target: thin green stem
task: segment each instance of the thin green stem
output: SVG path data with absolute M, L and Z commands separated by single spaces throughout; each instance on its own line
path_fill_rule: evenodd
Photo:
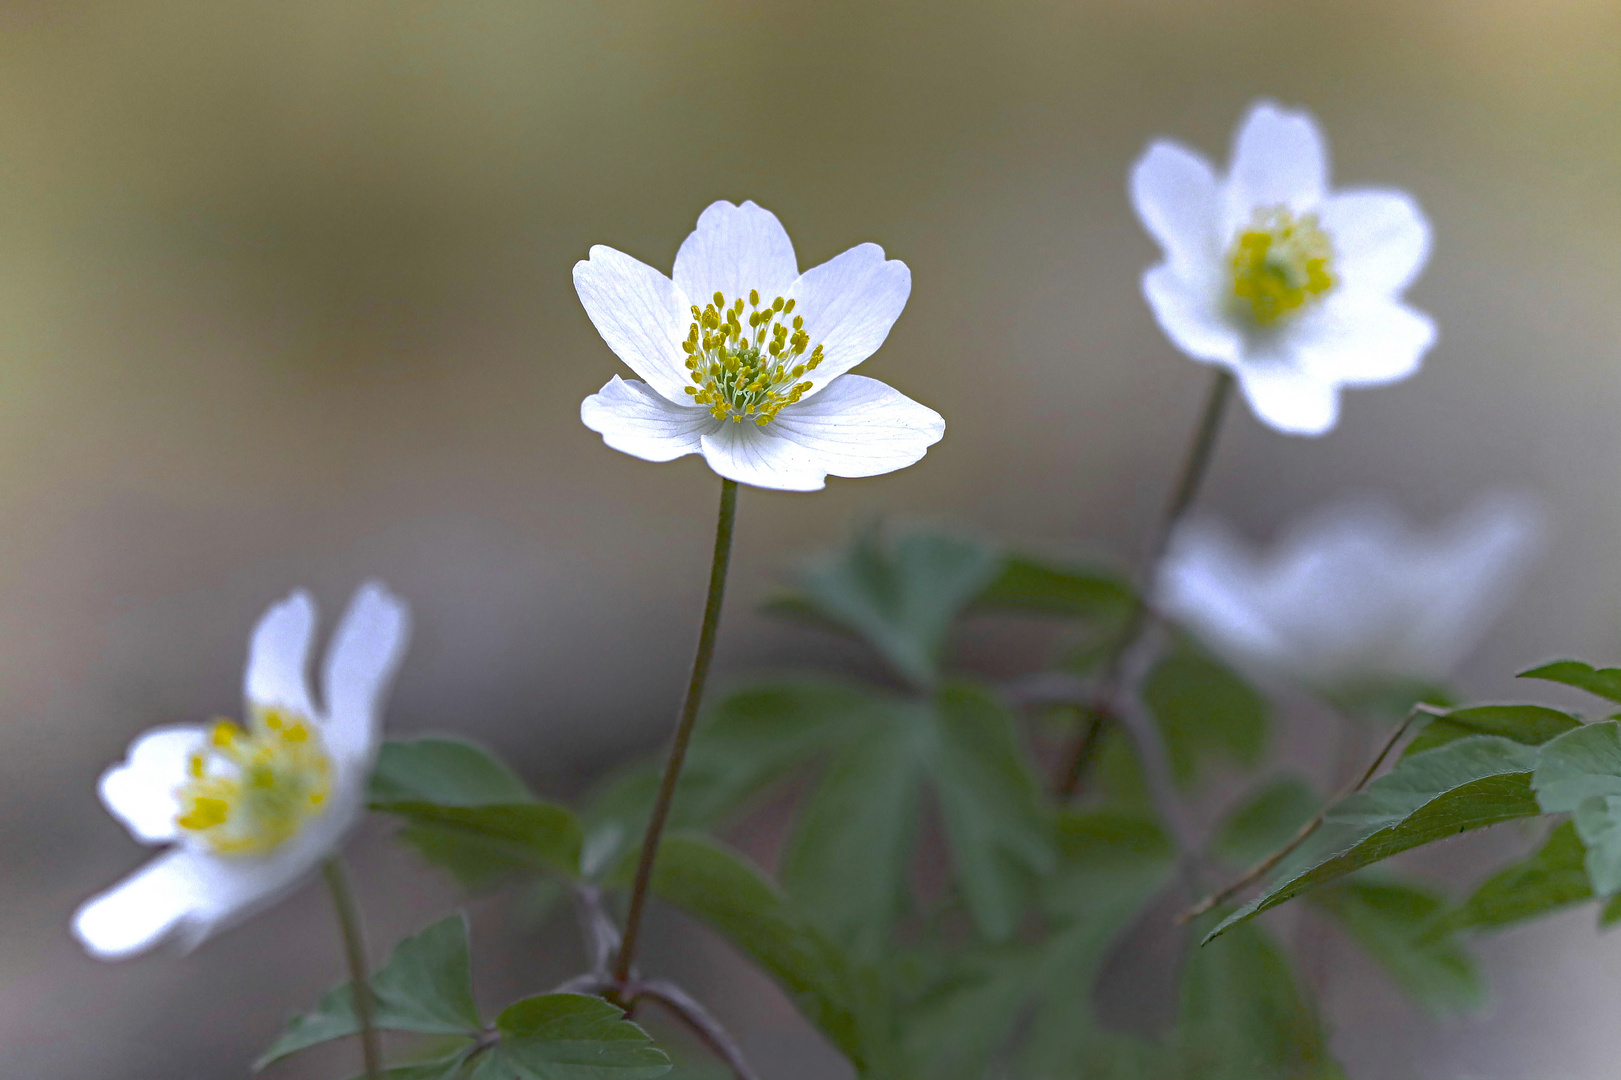
M 713 654 L 723 601 L 736 515 L 737 483 L 723 478 L 708 593 L 698 643 L 685 698 L 642 845 L 621 944 L 615 964 L 613 981 L 623 987 L 629 980 L 655 862 L 701 702 Z
M 330 893 L 342 936 L 351 980 L 353 1007 L 360 1035 L 365 1080 L 382 1080 L 383 1075 L 379 1042 L 374 1020 L 374 1000 L 368 977 L 368 966 L 361 919 L 341 858 L 335 854 L 323 863 L 323 874 Z

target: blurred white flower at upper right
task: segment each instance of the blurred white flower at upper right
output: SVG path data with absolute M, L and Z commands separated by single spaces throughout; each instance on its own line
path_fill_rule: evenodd
M 1155 601 L 1156 609 L 1194 632 L 1211 649 L 1252 674 L 1283 676 L 1329 693 L 1387 680 L 1445 680 L 1478 642 L 1507 603 L 1542 534 L 1541 516 L 1531 505 L 1510 497 L 1486 499 L 1438 529 L 1420 531 L 1385 503 L 1362 501 L 1327 507 L 1296 524 L 1269 550 L 1256 550 L 1213 521 L 1195 521 L 1178 529 L 1159 573 Z
M 1233 374 L 1256 417 L 1279 431 L 1299 435 L 1324 435 L 1337 423 L 1340 387 L 1393 383 L 1414 374 L 1437 335 L 1434 321 L 1401 299 L 1428 259 L 1431 229 L 1414 199 L 1402 190 L 1363 188 L 1330 190 L 1326 141 L 1311 115 L 1262 101 L 1253 105 L 1236 132 L 1228 173 L 1221 177 L 1203 156 L 1175 142 L 1155 140 L 1131 170 L 1130 191 L 1135 210 L 1166 256 L 1143 276 L 1142 289 L 1162 329 L 1182 351 L 1197 361 L 1223 366 Z

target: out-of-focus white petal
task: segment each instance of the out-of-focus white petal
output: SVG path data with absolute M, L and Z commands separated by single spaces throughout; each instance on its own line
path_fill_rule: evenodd
M 158 856 L 111 889 L 92 898 L 79 908 L 72 921 L 73 932 L 86 949 L 97 957 L 109 960 L 126 958 L 148 950 L 175 932 L 191 916 L 197 897 L 205 891 L 206 856 L 185 848 L 178 848 Z
M 316 620 L 315 605 L 307 592 L 300 589 L 267 610 L 258 623 L 251 640 L 244 682 L 244 696 L 251 706 L 283 708 L 304 717 L 316 716 L 309 690 L 308 673 Z
M 1332 239 L 1334 253 L 1333 268 L 1342 288 L 1349 292 L 1366 292 L 1386 296 L 1397 296 L 1411 284 L 1426 263 L 1431 245 L 1431 227 L 1415 200 L 1404 192 L 1393 190 L 1345 190 L 1330 195 L 1319 208 L 1319 220 Z
M 1222 210 L 1219 185 L 1208 161 L 1190 150 L 1167 140 L 1154 141 L 1133 167 L 1129 188 L 1133 206 L 1145 227 L 1159 244 L 1172 264 L 1185 272 L 1191 270 L 1202 275 L 1207 264 L 1219 259 L 1229 238 L 1221 234 Z
M 1243 334 L 1222 315 L 1213 281 L 1187 281 L 1172 264 L 1166 263 L 1147 271 L 1142 280 L 1143 293 L 1161 328 L 1182 351 L 1197 360 L 1235 365 L 1242 359 L 1245 345 Z
M 1316 209 L 1326 193 L 1329 171 L 1328 150 L 1314 119 L 1305 111 L 1288 111 L 1267 100 L 1255 103 L 1235 134 L 1228 185 L 1228 232 L 1245 224 L 1254 209 L 1284 205 L 1298 214 Z
M 820 343 L 824 349 L 824 362 L 806 378 L 813 383 L 812 394 L 873 354 L 881 346 L 907 302 L 911 287 L 910 269 L 900 260 L 886 260 L 882 246 L 865 242 L 802 274 L 788 292 L 796 301 L 795 315 L 803 316 L 812 347 Z
M 580 418 L 586 427 L 601 434 L 609 447 L 649 461 L 663 462 L 701 451 L 701 434 L 724 422 L 713 417 L 706 407 L 675 404 L 653 392 L 646 384 L 614 376 L 599 392 L 583 399 Z
M 329 753 L 336 759 L 369 765 L 380 743 L 382 698 L 406 650 L 411 629 L 408 607 L 377 581 L 368 581 L 357 589 L 335 633 L 326 655 L 322 681 L 327 719 L 322 733 Z
M 613 248 L 597 245 L 590 248 L 590 259 L 576 263 L 573 273 L 574 285 L 591 321 L 613 352 L 657 392 L 673 401 L 679 401 L 688 380 L 680 345 L 691 322 L 689 300 L 671 279 L 655 269 Z
M 106 770 L 100 778 L 98 789 L 103 803 L 129 830 L 136 839 L 150 844 L 173 840 L 179 832 L 175 819 L 180 810 L 175 791 L 188 780 L 189 756 L 205 742 L 207 732 L 199 726 L 177 725 L 155 728 L 144 733 L 131 744 L 124 761 Z
M 800 445 L 827 474 L 845 477 L 863 477 L 884 474 L 916 463 L 943 435 L 945 423 L 941 415 L 880 381 L 852 374 L 839 378 L 820 394 L 784 408 L 768 427 L 771 435 Z
M 1287 363 L 1273 362 L 1261 364 L 1245 364 L 1234 369 L 1243 395 L 1258 418 L 1281 433 L 1316 437 L 1333 429 L 1338 417 L 1338 387 L 1331 381 L 1317 379 Z
M 673 268 L 673 279 L 691 303 L 704 307 L 719 290 L 729 303 L 740 297 L 746 300 L 751 289 L 758 290 L 767 305 L 777 295 L 787 296 L 787 290 L 798 275 L 797 262 L 791 240 L 775 215 L 749 200 L 739 206 L 726 201 L 716 201 L 700 215 L 696 227 L 679 248 Z
M 1368 298 L 1349 294 L 1331 297 L 1316 310 L 1303 314 L 1297 324 L 1288 329 L 1290 348 L 1304 376 L 1347 386 L 1381 384 L 1405 379 L 1417 371 L 1436 338 L 1436 325 L 1428 316 L 1396 301 L 1377 297 Z
M 736 422 L 726 421 L 716 431 L 702 435 L 702 452 L 708 464 L 718 475 L 741 483 L 763 488 L 796 491 L 812 491 L 824 488 L 827 471 L 816 455 L 791 439 L 783 438 L 750 421 Z

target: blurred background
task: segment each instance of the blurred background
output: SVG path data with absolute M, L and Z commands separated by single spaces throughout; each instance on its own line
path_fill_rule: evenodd
M 1160 336 L 1136 286 L 1156 254 L 1124 197 L 1126 169 L 1150 137 L 1167 133 L 1221 160 L 1244 105 L 1261 94 L 1315 111 L 1333 142 L 1335 181 L 1407 187 L 1432 217 L 1436 253 L 1411 298 L 1440 322 L 1441 342 L 1409 383 L 1347 394 L 1341 427 L 1320 441 L 1280 437 L 1235 411 L 1202 503 L 1256 539 L 1345 492 L 1383 492 L 1421 522 L 1439 522 L 1490 489 L 1532 492 L 1551 518 L 1542 562 L 1461 678 L 1476 696 L 1520 695 L 1508 674 L 1552 655 L 1621 659 L 1621 155 L 1621 7 L 1609 0 L 903 2 L 617 2 L 365 0 L 14 0 L 0 8 L 0 911 L 0 1073 L 14 1077 L 178 1080 L 245 1075 L 250 1057 L 341 972 L 324 897 L 314 887 L 182 960 L 167 952 L 114 966 L 83 958 L 66 930 L 72 907 L 145 857 L 93 798 L 95 777 L 146 726 L 235 711 L 247 630 L 269 600 L 306 583 L 333 613 L 362 576 L 378 574 L 413 603 L 419 629 L 388 721 L 395 733 L 450 729 L 494 744 L 547 796 L 575 797 L 611 762 L 658 747 L 674 712 L 699 613 L 717 484 L 698 458 L 657 467 L 608 450 L 577 422 L 578 402 L 620 369 L 577 305 L 569 267 L 600 241 L 665 268 L 705 204 L 752 197 L 782 217 L 805 268 L 870 239 L 913 268 L 914 296 L 885 348 L 863 369 L 944 413 L 948 435 L 916 468 L 807 496 L 746 490 L 719 675 L 848 661 L 848 652 L 751 611 L 798 561 L 878 513 L 1042 549 L 1131 559 L 1164 496 L 1207 381 Z M 1337 1050 L 1356 1077 L 1607 1078 L 1621 1049 L 1621 937 L 1596 935 L 1586 908 L 1484 941 L 1494 1000 L 1484 1013 L 1442 1024 L 1421 1018 L 1349 948 L 1326 995 Z M 847 1075 L 785 1003 L 705 937 L 652 931 L 648 964 L 694 975 L 772 1079 Z M 560 978 L 576 960 L 509 896 L 473 906 L 482 992 L 493 1005 Z M 376 824 L 351 845 L 377 951 L 450 905 L 452 889 L 380 840 Z M 964 660 L 992 673 L 1020 659 L 989 631 L 962 643 Z M 312 1054 L 276 1077 L 335 1076 L 351 1062 Z M 1459 888 L 1480 870 L 1443 849 L 1430 865 Z M 1282 744 L 1311 760 L 1314 719 L 1303 713 Z

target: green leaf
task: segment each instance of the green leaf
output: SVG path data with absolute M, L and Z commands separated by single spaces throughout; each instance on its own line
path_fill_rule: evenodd
M 1440 708 L 1450 708 L 1456 703 L 1450 688 L 1427 681 L 1395 677 L 1366 678 L 1334 688 L 1324 696 L 1341 711 L 1349 714 L 1391 721 L 1400 721 L 1408 715 L 1416 704 L 1425 704 Z
M 413 827 L 404 834 L 424 856 L 447 867 L 471 884 L 505 873 L 551 871 L 573 876 L 577 874 L 583 837 L 578 819 L 564 806 L 536 801 L 476 806 L 448 806 L 425 802 L 375 802 L 372 808 L 404 818 Z
M 434 924 L 397 945 L 385 965 L 371 977 L 375 1024 L 380 1029 L 444 1035 L 476 1035 L 483 1025 L 472 997 L 468 930 L 465 916 L 457 913 Z M 346 983 L 324 994 L 314 1012 L 292 1018 L 287 1031 L 253 1064 L 256 1070 L 308 1046 L 357 1033 L 358 1027 L 353 1010 L 351 985 Z
M 1257 862 L 1281 848 L 1320 809 L 1321 800 L 1304 781 L 1294 777 L 1282 777 L 1269 782 L 1231 812 L 1219 827 L 1212 841 L 1212 852 L 1225 861 L 1247 866 Z
M 383 1080 L 460 1080 L 475 1044 L 470 1043 L 465 1047 L 447 1056 L 437 1056 L 431 1059 L 386 1069 L 383 1073 Z M 351 1080 L 365 1080 L 364 1076 L 356 1076 Z
M 931 533 L 911 533 L 886 546 L 874 528 L 859 533 L 847 549 L 812 565 L 799 579 L 800 592 L 770 606 L 783 614 L 809 614 L 859 636 L 877 650 L 901 676 L 919 687 L 932 686 L 938 676 L 941 654 L 953 621 L 999 572 L 1002 559 L 993 551 L 972 541 Z
M 1388 880 L 1358 879 L 1325 887 L 1312 894 L 1313 902 L 1336 918 L 1353 939 L 1376 958 L 1408 995 L 1434 1013 L 1445 1015 L 1471 1010 L 1484 1004 L 1485 988 L 1472 957 L 1451 936 L 1438 928 L 1447 904 L 1443 897 L 1415 885 Z
M 1197 780 L 1202 760 L 1216 754 L 1244 766 L 1256 766 L 1264 752 L 1268 731 L 1268 710 L 1265 700 L 1238 675 L 1184 635 L 1150 672 L 1142 690 L 1143 701 L 1158 721 L 1165 740 L 1174 778 L 1179 786 L 1187 787 Z
M 842 954 L 789 903 L 773 884 L 742 857 L 702 837 L 671 834 L 662 845 L 653 878 L 653 889 L 659 896 L 709 925 L 783 988 L 804 1015 L 861 1073 L 894 1074 L 887 1066 L 895 1053 L 885 997 L 876 992 L 870 978 L 851 966 Z
M 1113 623 L 1127 619 L 1134 602 L 1134 591 L 1124 577 L 1106 569 L 1078 564 L 1059 564 L 1019 554 L 1010 554 L 1003 559 L 999 573 L 988 583 L 975 600 L 975 606 L 988 609 L 1040 613 Z
M 1526 858 L 1501 870 L 1481 884 L 1469 898 L 1444 916 L 1439 925 L 1444 929 L 1489 930 L 1521 922 L 1564 907 L 1592 899 L 1593 894 L 1585 865 L 1586 850 L 1577 834 L 1574 823 L 1567 820 L 1556 826 L 1538 850 Z
M 373 803 L 424 802 L 448 806 L 477 806 L 528 801 L 533 797 L 523 782 L 489 751 L 465 740 L 439 737 L 422 737 L 409 740 L 387 740 L 383 745 L 371 778 L 369 800 Z
M 1205 941 L 1209 941 L 1232 927 L 1315 886 L 1395 854 L 1458 833 L 1518 818 L 1535 816 L 1541 811 L 1531 788 L 1531 771 L 1537 762 L 1537 750 L 1502 737 L 1479 735 L 1462 738 L 1429 751 L 1401 759 L 1391 772 L 1331 808 L 1323 825 L 1283 861 L 1261 895 L 1222 921 Z
M 1621 723 L 1609 721 L 1576 728 L 1544 745 L 1533 780 L 1539 805 L 1548 813 L 1571 813 L 1576 832 L 1586 847 L 1585 867 L 1594 893 L 1605 899 L 1621 892 Z
M 1539 745 L 1582 724 L 1577 718 L 1556 710 L 1534 705 L 1477 706 L 1455 710 L 1443 716 L 1432 718 L 1406 748 L 1404 756 L 1416 754 L 1465 736 L 1478 734 L 1497 735 L 1528 745 Z
M 655 1047 L 643 1029 L 623 1018 L 623 1011 L 599 998 L 574 994 L 547 994 L 521 1000 L 505 1009 L 495 1021 L 501 1040 L 478 1059 L 471 1080 L 651 1080 L 670 1070 L 669 1056 Z
M 1519 673 L 1519 678 L 1532 678 L 1560 683 L 1581 689 L 1614 702 L 1621 702 L 1621 668 L 1606 668 L 1596 669 L 1581 661 L 1567 660 L 1552 663 Z

